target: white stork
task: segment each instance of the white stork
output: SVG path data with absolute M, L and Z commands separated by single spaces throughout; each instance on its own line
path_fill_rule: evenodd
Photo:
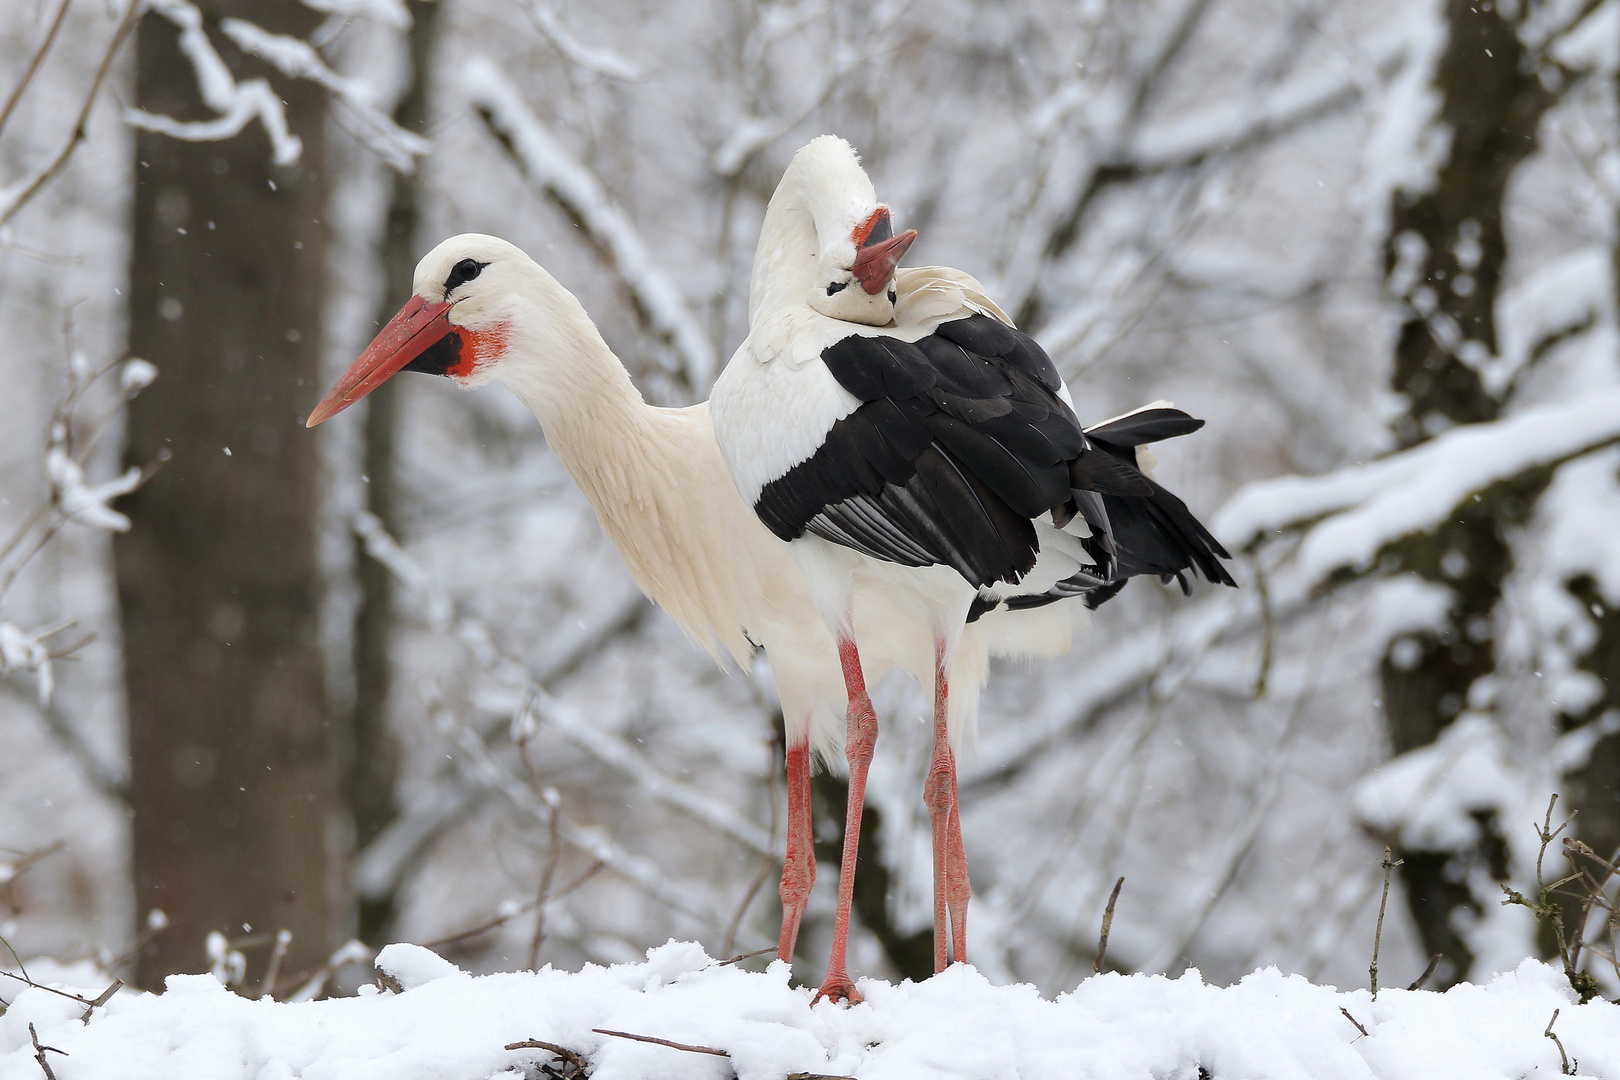
M 768 653 L 786 727 L 789 821 L 781 894 L 784 908 L 777 956 L 790 962 L 816 870 L 811 846 L 810 773 L 812 746 L 826 758 L 843 741 L 846 675 L 831 637 L 786 546 L 770 534 L 739 495 L 720 455 L 706 403 L 675 409 L 648 406 L 575 297 L 517 247 L 494 237 L 470 234 L 447 239 L 419 261 L 413 295 L 315 408 L 307 423 L 312 427 L 339 413 L 402 369 L 448 376 L 467 387 L 502 382 L 530 408 L 644 592 L 714 656 L 745 664 L 756 643 Z M 863 599 L 859 620 L 866 677 L 879 678 L 895 667 L 928 679 L 934 663 L 928 635 L 880 594 Z M 1069 620 L 1026 616 L 987 620 L 964 639 L 954 676 L 975 689 L 985 677 L 988 650 L 1021 655 L 1058 652 L 1067 647 Z M 962 695 L 951 711 L 957 726 L 970 726 L 977 695 Z
M 1196 430 L 1202 423 L 1170 408 L 1149 408 L 1083 432 L 1067 388 L 1039 344 L 1017 330 L 969 275 L 939 266 L 896 272 L 916 232 L 898 233 L 849 144 L 823 135 L 797 153 L 770 201 L 757 249 L 750 294 L 750 333 L 714 386 L 710 410 L 721 452 L 744 499 L 773 533 L 789 542 L 837 646 L 847 686 L 850 785 L 833 952 L 821 993 L 836 999 L 856 997 L 845 969 L 845 947 L 864 786 L 878 725 L 862 678 L 866 606 L 881 595 L 929 631 L 933 646 L 934 748 L 925 793 L 933 830 L 936 969 L 965 955 L 965 916 L 970 890 L 960 832 L 953 746 L 961 741 L 949 685 L 964 629 L 987 611 L 1026 610 L 1067 597 L 1085 596 L 1091 608 L 1114 594 L 1129 576 L 1151 572 L 1186 587 L 1185 571 L 1193 567 L 1212 583 L 1235 584 L 1219 559 L 1230 557 L 1178 499 L 1137 469 L 1136 445 Z

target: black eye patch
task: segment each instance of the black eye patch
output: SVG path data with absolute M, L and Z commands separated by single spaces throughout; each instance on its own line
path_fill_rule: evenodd
M 476 278 L 488 263 L 477 261 L 471 258 L 466 258 L 455 264 L 445 282 L 444 288 L 446 296 L 456 288 L 465 283 Z
M 826 292 L 828 296 L 832 296 L 846 288 L 849 282 L 832 282 L 827 287 Z

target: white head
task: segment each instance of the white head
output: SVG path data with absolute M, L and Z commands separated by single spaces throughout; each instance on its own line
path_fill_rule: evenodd
M 828 317 L 870 325 L 885 325 L 894 319 L 894 273 L 899 261 L 916 237 L 915 230 L 895 235 L 889 208 L 877 201 L 874 188 L 851 145 L 836 136 L 825 135 L 812 140 L 794 156 L 768 206 L 756 256 L 750 296 L 750 320 L 786 304 L 805 303 Z
M 400 370 L 412 370 L 450 377 L 465 386 L 483 385 L 499 374 L 499 367 L 513 352 L 514 339 L 531 339 L 547 333 L 560 323 L 583 324 L 582 332 L 595 333 L 576 300 L 522 250 L 500 238 L 479 234 L 464 234 L 445 240 L 421 259 L 415 271 L 412 296 L 314 410 L 307 424 L 312 427 L 348 407 Z

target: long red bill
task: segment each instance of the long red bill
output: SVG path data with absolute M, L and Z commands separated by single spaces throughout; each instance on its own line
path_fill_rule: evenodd
M 452 303 L 445 301 L 430 302 L 414 295 L 379 333 L 350 368 L 333 386 L 309 416 L 305 426 L 312 428 L 352 405 L 414 360 L 454 329 L 446 317 Z
M 916 230 L 908 230 L 890 238 L 859 248 L 853 268 L 853 275 L 861 284 L 864 291 L 870 295 L 875 295 L 883 291 L 892 279 L 898 264 L 917 236 Z

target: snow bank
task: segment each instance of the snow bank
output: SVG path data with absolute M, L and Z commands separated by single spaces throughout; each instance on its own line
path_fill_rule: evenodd
M 518 1077 L 551 1059 L 545 1050 L 503 1048 L 526 1038 L 555 1043 L 585 1056 L 594 1079 L 720 1080 L 733 1068 L 739 1080 L 781 1080 L 794 1072 L 879 1078 L 1161 1078 L 1404 1078 L 1478 1080 L 1560 1073 L 1559 1049 L 1542 1033 L 1557 1008 L 1556 1032 L 1583 1076 L 1620 1076 L 1620 1008 L 1600 1000 L 1577 1007 L 1560 973 L 1533 960 L 1483 986 L 1461 985 L 1445 993 L 1385 990 L 1375 1003 L 1364 989 L 1345 993 L 1267 968 L 1227 988 L 1206 985 L 1195 970 L 1180 977 L 1104 974 L 1051 1001 L 1027 985 L 992 987 L 976 970 L 961 966 L 920 984 L 861 981 L 867 1003 L 853 1008 L 810 1003 L 810 990 L 790 987 L 785 964 L 757 974 L 716 964 L 695 944 L 673 942 L 649 952 L 645 963 L 472 977 L 415 945 L 391 945 L 378 960 L 405 990 L 303 1004 L 253 1000 L 229 992 L 209 975 L 172 977 L 163 996 L 121 994 L 84 1025 L 78 1003 L 37 990 L 24 991 L 0 1020 L 0 1079 L 39 1080 L 27 1025 L 35 1024 L 41 1042 L 66 1052 L 48 1056 L 58 1080 L 97 1077 L 233 1080 L 306 1080 Z M 597 1034 L 598 1027 L 727 1050 L 726 1059 Z

